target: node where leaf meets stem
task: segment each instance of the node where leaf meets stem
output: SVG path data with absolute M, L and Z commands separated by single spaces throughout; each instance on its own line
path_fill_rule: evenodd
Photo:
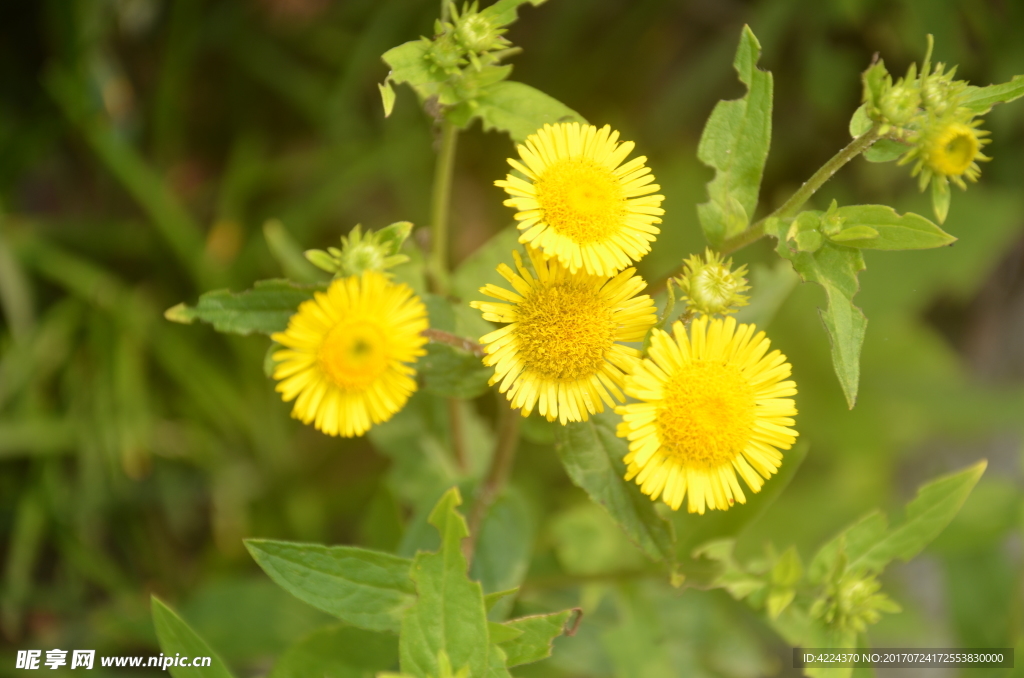
M 769 215 L 755 223 L 744 231 L 726 240 L 722 245 L 721 254 L 726 255 L 736 251 L 756 241 L 765 235 L 765 224 L 769 218 L 782 218 L 794 216 L 813 194 L 823 185 L 843 166 L 869 148 L 879 137 L 879 129 L 877 125 L 854 139 L 831 158 L 818 170 L 781 206 Z

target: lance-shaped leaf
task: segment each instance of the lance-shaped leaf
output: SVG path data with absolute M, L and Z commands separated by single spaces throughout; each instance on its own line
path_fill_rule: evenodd
M 833 212 L 842 222 L 842 230 L 828 238 L 845 246 L 863 249 L 896 250 L 927 249 L 951 245 L 956 239 L 925 217 L 911 213 L 900 215 L 891 207 L 880 205 L 856 205 L 839 208 Z
M 941 533 L 957 514 L 985 470 L 988 462 L 982 461 L 961 471 L 938 478 L 922 486 L 913 500 L 907 504 L 903 520 L 890 528 L 886 516 L 878 511 L 872 512 L 825 544 L 814 557 L 809 573 L 812 580 L 820 581 L 831 571 L 842 545 L 847 570 L 880 573 L 889 562 L 897 558 L 906 561 L 915 556 Z
M 409 575 L 412 564 L 410 560 L 382 552 L 346 546 L 334 546 L 254 539 L 245 541 L 249 552 L 264 571 L 280 586 L 298 598 L 354 626 L 377 631 L 397 631 L 400 627 L 403 611 L 414 602 L 414 587 Z
M 623 459 L 628 452 L 628 445 L 625 440 L 616 436 L 611 418 L 608 414 L 599 414 L 584 422 L 571 423 L 556 429 L 556 450 L 572 482 L 585 490 L 592 499 L 605 508 L 631 539 L 652 559 L 672 561 L 674 557 L 674 538 L 671 526 L 658 515 L 650 498 L 642 493 L 636 483 L 624 480 L 626 469 Z
M 441 546 L 439 552 L 418 552 L 414 560 L 411 574 L 417 594 L 417 602 L 406 610 L 402 618 L 399 648 L 401 671 L 420 677 L 441 675 L 438 655 L 444 650 L 456 672 L 468 666 L 470 676 L 500 675 L 504 668 L 504 658 L 497 667 L 491 649 L 482 586 L 467 577 L 467 562 L 461 548 L 461 542 L 469 533 L 465 519 L 455 509 L 462 502 L 458 488 L 452 488 L 444 494 L 429 516 L 428 522 L 438 530 L 441 536 Z
M 546 124 L 553 124 L 561 122 L 587 122 L 582 116 L 559 101 L 541 91 L 522 83 L 513 81 L 501 81 L 486 88 L 477 99 L 474 114 L 480 117 L 485 130 L 495 129 L 507 132 L 514 141 L 521 142 Z
M 724 239 L 745 229 L 756 209 L 762 175 L 770 144 L 773 82 L 771 73 L 756 68 L 762 48 L 750 28 L 745 25 L 734 61 L 739 78 L 748 88 L 748 92 L 742 99 L 718 102 L 705 126 L 698 148 L 698 159 L 716 170 L 714 179 L 707 185 L 709 201 L 698 206 L 698 214 L 706 237 L 713 246 L 719 246 Z
M 555 613 L 529 616 L 511 620 L 498 625 L 516 633 L 507 640 L 498 643 L 505 652 L 507 665 L 511 667 L 539 661 L 550 656 L 552 651 L 552 643 L 555 638 L 567 632 L 571 634 L 572 630 L 567 628 L 574 613 L 579 614 L 580 610 L 566 610 Z
M 232 678 L 232 674 L 221 659 L 193 629 L 172 610 L 155 596 L 151 597 L 151 611 L 161 650 L 168 659 L 180 654 L 182 657 L 193 658 L 210 657 L 210 665 L 205 667 L 186 667 L 178 666 L 160 667 L 168 669 L 173 678 Z
M 300 303 L 313 297 L 314 292 L 323 290 L 325 286 L 309 285 L 299 285 L 283 279 L 257 281 L 252 289 L 237 294 L 227 290 L 217 290 L 202 294 L 196 306 L 187 306 L 183 302 L 165 311 L 165 318 L 174 322 L 189 324 L 197 320 L 213 324 L 216 331 L 248 335 L 255 332 L 269 334 L 286 330 L 290 318 L 296 311 Z
M 820 312 L 831 341 L 831 353 L 834 367 L 850 409 L 855 405 L 859 380 L 859 359 L 868 320 L 852 300 L 859 288 L 857 274 L 864 269 L 863 257 L 857 249 L 825 243 L 816 252 L 791 252 L 790 257 L 795 269 L 805 281 L 819 283 L 825 290 L 828 301 L 828 307 Z M 780 243 L 780 250 L 785 249 L 785 245 Z
M 965 92 L 964 97 L 960 105 L 969 109 L 976 113 L 984 113 L 997 104 L 1009 102 L 1024 96 L 1024 75 L 1016 75 L 1009 82 L 983 87 L 968 86 Z

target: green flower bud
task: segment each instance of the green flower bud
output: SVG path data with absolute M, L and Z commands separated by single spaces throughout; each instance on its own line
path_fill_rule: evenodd
M 749 297 L 740 293 L 749 289 L 746 278 L 746 265 L 732 271 L 732 259 L 722 262 L 721 256 L 707 248 L 703 258 L 697 255 L 692 256 L 684 262 L 684 271 L 678 282 L 683 294 L 682 299 L 686 301 L 690 310 L 707 315 L 733 313 L 739 307 L 747 305 Z
M 883 593 L 879 593 L 880 584 L 873 575 L 859 575 L 849 572 L 845 572 L 827 584 L 823 596 L 814 602 L 810 611 L 811 616 L 822 620 L 831 627 L 842 632 L 864 632 L 868 626 L 878 622 L 882 613 L 897 613 L 902 608 Z
M 921 99 L 921 94 L 913 84 L 906 84 L 902 82 L 893 87 L 881 97 L 880 106 L 881 114 L 888 123 L 897 126 L 904 126 L 917 114 Z
M 410 260 L 407 256 L 398 253 L 402 244 L 411 232 L 412 224 L 408 222 L 398 222 L 376 232 L 369 231 L 364 234 L 361 225 L 356 225 L 347 237 L 341 237 L 342 248 L 329 247 L 327 251 L 319 250 L 308 250 L 304 254 L 309 261 L 319 268 L 333 274 L 335 278 L 362 274 L 365 271 L 383 271 Z

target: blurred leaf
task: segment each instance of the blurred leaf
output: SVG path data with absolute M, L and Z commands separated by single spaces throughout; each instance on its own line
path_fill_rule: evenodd
M 269 249 L 287 277 L 300 283 L 322 283 L 326 276 L 308 261 L 304 257 L 302 248 L 286 229 L 281 221 L 277 219 L 270 219 L 263 224 L 263 232 Z
M 749 304 L 739 309 L 735 317 L 739 323 L 754 323 L 761 331 L 768 327 L 783 303 L 800 281 L 791 264 L 783 260 L 776 260 L 772 265 L 754 264 L 751 271 L 751 291 Z
M 4 590 L 0 600 L 0 624 L 7 638 L 16 638 L 20 636 L 23 607 L 28 600 L 33 587 L 33 571 L 42 547 L 47 523 L 47 514 L 43 496 L 35 487 L 29 487 L 23 493 L 18 503 L 7 547 L 4 571 Z
M 989 110 L 993 105 L 1010 102 L 1024 96 L 1024 75 L 1016 75 L 1009 82 L 984 87 L 968 86 L 965 91 L 964 98 L 960 104 L 975 113 L 983 113 Z
M 268 678 L 372 678 L 377 672 L 389 669 L 397 662 L 398 655 L 397 638 L 390 634 L 371 632 L 339 624 L 317 629 L 288 649 L 275 664 Z
M 473 114 L 480 117 L 485 131 L 495 129 L 508 132 L 513 141 L 522 142 L 529 136 L 547 124 L 554 124 L 562 122 L 579 122 L 585 124 L 587 120 L 557 100 L 541 91 L 522 83 L 513 81 L 502 81 L 487 87 L 475 101 L 478 105 Z
M 548 521 L 549 540 L 553 543 L 556 558 L 563 571 L 572 576 L 583 577 L 627 571 L 637 571 L 643 569 L 647 560 L 604 508 L 592 501 L 583 501 L 550 517 Z
M 863 257 L 857 249 L 826 243 L 814 253 L 800 252 L 791 254 L 791 260 L 795 269 L 806 282 L 816 282 L 824 288 L 828 299 L 827 309 L 819 312 L 829 334 L 831 342 L 832 362 L 847 401 L 848 406 L 852 409 L 856 402 L 860 370 L 860 354 L 867 323 L 866 316 L 851 302 L 860 287 L 856 276 L 864 267 Z
M 467 578 L 467 563 L 460 543 L 469 533 L 465 520 L 455 509 L 462 503 L 458 488 L 452 488 L 442 496 L 428 519 L 441 535 L 441 549 L 435 553 L 420 552 L 416 555 L 411 572 L 417 595 L 416 602 L 406 610 L 402 618 L 399 647 L 401 671 L 417 676 L 439 675 L 438 654 L 444 650 L 456 671 L 468 665 L 470 676 L 485 675 L 491 666 L 490 645 L 482 588 L 480 584 Z
M 496 233 L 484 244 L 466 258 L 453 273 L 451 279 L 452 294 L 464 301 L 484 298 L 478 290 L 487 284 L 504 284 L 504 279 L 497 272 L 498 264 L 511 262 L 511 252 L 518 247 L 519 230 L 514 226 L 509 226 Z
M 491 593 L 484 595 L 484 602 L 486 610 L 489 611 L 495 607 L 500 601 L 505 600 L 518 594 L 520 588 L 516 587 L 516 588 Z
M 300 599 L 353 625 L 370 630 L 398 630 L 403 612 L 413 601 L 414 586 L 409 578 L 410 561 L 393 555 L 349 546 L 328 546 L 266 540 L 249 539 L 244 542 L 255 560 L 276 583 Z
M 845 246 L 863 249 L 894 250 L 927 249 L 948 246 L 957 240 L 929 220 L 919 215 L 911 213 L 900 215 L 891 207 L 880 205 L 856 205 L 839 208 L 833 213 L 843 220 L 843 229 L 837 234 L 829 237 L 834 241 L 839 241 Z M 872 229 L 875 235 L 862 230 L 850 233 L 850 229 L 866 227 Z
M 216 290 L 202 294 L 196 306 L 190 307 L 182 303 L 168 309 L 164 314 L 167 319 L 179 323 L 190 324 L 196 320 L 211 323 L 217 331 L 246 335 L 256 332 L 268 334 L 285 330 L 291 317 L 302 302 L 313 298 L 314 292 L 324 290 L 323 286 L 303 286 L 281 279 L 256 281 L 252 289 L 239 293 L 233 293 L 228 290 Z
M 30 284 L 19 263 L 13 255 L 4 232 L 4 217 L 0 213 L 0 309 L 12 336 L 18 341 L 26 338 L 34 323 L 33 303 Z
M 941 477 L 922 486 L 913 500 L 907 504 L 904 519 L 891 529 L 884 514 L 878 511 L 869 514 L 821 547 L 810 565 L 809 573 L 812 580 L 820 581 L 830 572 L 841 549 L 845 555 L 848 571 L 864 571 L 880 573 L 892 559 L 909 560 L 936 538 L 955 517 L 985 470 L 987 462 L 983 461 L 962 471 Z
M 486 392 L 488 388 L 488 380 L 493 372 L 493 368 L 483 365 L 479 356 L 445 343 L 433 342 L 426 345 L 427 354 L 419 359 L 416 364 L 417 372 L 423 377 L 423 390 L 444 397 L 472 399 Z
M 675 678 L 678 674 L 675 670 L 667 643 L 666 631 L 652 601 L 641 588 L 632 583 L 622 583 L 617 588 L 615 596 L 619 613 L 619 624 L 603 633 L 602 638 L 605 649 L 612 659 L 616 678 L 630 678 L 634 676 L 646 678 Z
M 773 82 L 771 73 L 756 68 L 761 48 L 749 25 L 744 27 L 733 64 L 740 78 L 748 88 L 748 92 L 741 100 L 719 101 L 708 120 L 698 146 L 698 159 L 716 170 L 715 177 L 707 186 L 709 201 L 698 205 L 698 214 L 706 237 L 713 246 L 719 246 L 723 240 L 744 230 L 756 210 L 761 179 L 770 144 Z
M 552 651 L 552 640 L 566 632 L 566 626 L 574 612 L 573 610 L 565 610 L 560 612 L 519 618 L 504 622 L 501 626 L 521 632 L 505 642 L 498 641 L 507 656 L 507 666 L 512 667 L 538 661 L 550 656 Z
M 471 578 L 480 582 L 485 593 L 508 591 L 516 591 L 527 573 L 534 543 L 533 519 L 527 502 L 515 488 L 506 488 L 504 492 L 492 503 L 482 521 L 474 550 L 473 560 L 469 572 Z M 514 601 L 511 596 L 499 601 L 488 602 L 486 595 L 485 602 L 491 619 L 502 619 L 507 617 Z
M 480 15 L 488 19 L 493 25 L 500 26 L 504 26 L 514 22 L 517 18 L 518 7 L 528 2 L 535 7 L 544 4 L 545 0 L 498 0 L 480 11 Z
M 43 455 L 75 451 L 78 438 L 74 421 L 67 418 L 46 417 L 37 415 L 14 419 L 0 418 L 0 459 L 22 456 Z
M 179 654 L 185 657 L 212 657 L 210 667 L 188 667 L 172 666 L 168 669 L 174 678 L 231 678 L 231 674 L 224 663 L 200 637 L 172 610 L 154 595 L 151 599 L 153 622 L 159 639 L 162 652 L 167 657 Z
M 909 149 L 908 145 L 889 139 L 882 138 L 877 141 L 862 154 L 867 161 L 875 163 L 883 163 L 892 161 L 897 159 Z
M 671 527 L 656 512 L 650 498 L 642 493 L 636 483 L 625 480 L 626 467 L 622 460 L 628 452 L 628 443 L 615 435 L 611 415 L 599 413 L 586 422 L 575 422 L 556 429 L 556 450 L 572 482 L 585 490 L 595 502 L 603 506 L 626 533 L 648 556 L 657 561 L 673 562 L 674 556 L 674 538 Z

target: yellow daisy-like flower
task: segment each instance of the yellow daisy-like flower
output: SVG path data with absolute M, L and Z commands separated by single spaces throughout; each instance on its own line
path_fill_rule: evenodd
M 497 269 L 516 291 L 488 284 L 480 292 L 503 302 L 475 301 L 470 305 L 482 311 L 486 320 L 509 324 L 480 338 L 485 347 L 484 364 L 496 367 L 490 384 L 501 382 L 499 389 L 525 417 L 535 408 L 549 420 L 586 421 L 590 415 L 604 410 L 604 403 L 611 407 L 624 400 L 620 390 L 624 377 L 639 358 L 639 350 L 619 343 L 640 341 L 656 321 L 655 304 L 648 295 L 635 296 L 647 286 L 630 268 L 611 278 L 594 276 L 579 271 L 572 273 L 556 259 L 545 260 L 539 252 L 528 250 L 536 277 L 526 268 L 518 252 L 513 253 L 518 273 L 503 263 Z
M 787 380 L 792 368 L 778 349 L 766 355 L 770 343 L 763 332 L 755 334 L 754 325 L 738 325 L 733 317 L 724 320 L 702 317 L 693 321 L 689 335 L 681 322 L 674 323 L 673 335 L 654 329 L 648 355 L 625 380 L 625 393 L 641 401 L 616 408 L 623 418 L 616 434 L 629 440 L 626 480 L 635 480 L 643 492 L 677 510 L 688 493 L 688 511 L 703 514 L 706 508 L 726 510 L 736 501 L 745 504 L 745 496 L 737 480 L 737 472 L 755 493 L 782 463 L 781 449 L 790 449 L 798 434 L 792 427 L 797 411 L 791 396 L 796 394 L 795 382 Z
M 278 363 L 272 376 L 280 382 L 276 388 L 286 402 L 296 399 L 291 415 L 327 434 L 349 437 L 362 435 L 374 424 L 384 422 L 401 409 L 416 388 L 414 368 L 408 365 L 426 353 L 422 346 L 428 341 L 420 333 L 428 328 L 426 307 L 407 285 L 392 283 L 380 272 L 368 271 L 361 275 L 333 280 L 326 293 L 317 292 L 312 300 L 303 302 L 290 320 L 286 331 L 272 335 L 272 339 L 288 348 L 274 353 L 273 358 Z
M 523 231 L 518 241 L 542 250 L 546 255 L 557 257 L 572 274 L 581 269 L 593 275 L 611 276 L 643 257 L 660 231 L 654 224 L 661 223 L 663 195 L 651 195 L 660 190 L 642 155 L 622 164 L 635 147 L 633 142 L 618 142 L 618 134 L 607 125 L 602 129 L 574 122 L 546 126 L 517 146 L 522 162 L 509 158 L 510 165 L 528 180 L 510 174 L 496 183 L 512 197 L 503 204 L 517 209 L 518 228 Z
M 912 173 L 919 176 L 920 188 L 924 189 L 934 176 L 940 181 L 951 180 L 962 189 L 966 188 L 964 178 L 972 182 L 978 181 L 981 171 L 977 162 L 991 160 L 981 152 L 981 148 L 991 140 L 982 138 L 990 134 L 986 131 L 977 129 L 983 120 L 978 119 L 968 122 L 937 122 L 926 129 L 916 147 L 902 160 L 901 164 L 917 159 L 917 163 Z

